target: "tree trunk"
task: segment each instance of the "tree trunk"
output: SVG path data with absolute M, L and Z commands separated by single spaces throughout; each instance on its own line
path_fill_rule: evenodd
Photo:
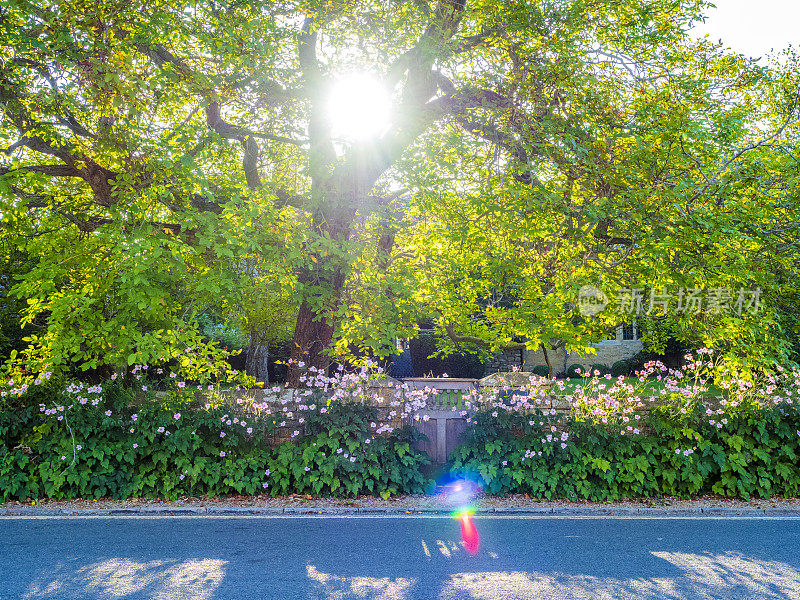
M 350 269 L 350 257 L 344 254 L 338 257 L 317 254 L 312 254 L 314 269 L 305 268 L 300 274 L 297 280 L 303 285 L 313 286 L 317 289 L 311 295 L 306 294 L 299 309 L 293 339 L 286 383 L 288 387 L 297 388 L 300 383 L 299 379 L 305 369 L 311 366 L 324 370 L 330 365 L 331 359 L 325 352 L 330 346 L 335 330 L 335 323 L 330 315 L 335 313 L 341 299 L 345 281 Z M 317 229 L 326 233 L 333 239 L 343 244 L 349 237 L 352 216 L 348 215 L 351 221 L 338 226 L 336 221 L 325 223 Z M 322 307 L 319 311 L 314 310 L 314 305 Z
M 265 384 L 269 384 L 268 367 L 268 345 L 265 343 L 260 343 L 256 338 L 251 335 L 251 342 L 247 350 L 245 368 L 248 375 L 255 377 L 256 381 L 261 382 Z
M 551 363 L 549 357 L 546 347 L 544 343 L 542 343 L 541 346 L 543 352 L 544 358 L 548 368 L 548 378 L 553 380 L 553 368 Z
M 318 319 L 316 313 L 305 299 L 300 306 L 296 323 L 292 345 L 291 358 L 288 367 L 286 385 L 290 387 L 299 387 L 299 378 L 305 368 L 312 366 L 326 370 L 330 363 L 330 359 L 324 352 L 330 344 L 333 338 L 334 326 L 323 319 Z M 304 368 L 300 368 L 299 363 L 304 363 Z

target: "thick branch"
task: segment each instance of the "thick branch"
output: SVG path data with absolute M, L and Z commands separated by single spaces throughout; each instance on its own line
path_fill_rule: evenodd
M 210 128 L 225 138 L 240 140 L 244 150 L 243 168 L 248 187 L 252 189 L 261 187 L 262 183 L 258 168 L 258 162 L 260 150 L 258 145 L 250 131 L 245 128 L 233 125 L 223 120 L 220 115 L 220 104 L 214 100 L 206 108 L 207 123 Z
M 482 338 L 475 336 L 460 335 L 456 333 L 453 324 L 447 324 L 443 327 L 449 338 L 453 341 L 455 345 L 466 344 L 476 345 L 487 350 L 493 348 L 493 344 Z M 506 351 L 519 350 L 523 350 L 527 349 L 527 345 L 522 342 L 511 342 L 506 344 L 501 345 L 499 349 Z

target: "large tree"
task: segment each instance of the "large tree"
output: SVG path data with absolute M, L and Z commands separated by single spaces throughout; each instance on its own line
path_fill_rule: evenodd
M 624 308 L 618 290 L 638 288 L 642 299 L 639 320 L 651 319 L 692 344 L 712 346 L 727 354 L 730 363 L 751 368 L 786 363 L 792 352 L 786 305 L 796 286 L 791 282 L 800 247 L 797 183 L 800 166 L 797 62 L 791 54 L 769 68 L 726 53 L 710 42 L 685 39 L 658 60 L 647 60 L 633 49 L 622 55 L 596 48 L 570 67 L 551 74 L 545 96 L 561 95 L 562 103 L 549 117 L 500 140 L 533 163 L 534 183 L 514 172 L 513 165 L 496 154 L 499 132 L 486 137 L 484 124 L 473 141 L 454 128 L 427 136 L 425 152 L 438 156 L 439 172 L 413 172 L 406 181 L 417 197 L 408 226 L 398 240 L 398 251 L 414 257 L 406 274 L 414 280 L 408 293 L 437 320 L 446 352 L 461 347 L 493 352 L 514 348 L 591 352 L 591 343 L 604 339 L 617 326 L 638 317 Z M 588 284 L 606 291 L 611 306 L 591 318 L 578 311 L 579 289 Z M 701 297 L 702 307 L 685 311 L 689 289 Z
M 257 251 L 287 273 L 297 302 L 292 358 L 324 367 L 337 329 L 345 338 L 369 335 L 374 326 L 353 327 L 349 318 L 368 304 L 388 322 L 387 306 L 414 307 L 379 330 L 406 331 L 420 305 L 432 310 L 455 342 L 477 336 L 495 347 L 523 333 L 533 341 L 567 335 L 579 346 L 586 339 L 570 319 L 542 328 L 558 308 L 568 311 L 570 299 L 544 293 L 562 264 L 597 265 L 581 275 L 590 282 L 610 264 L 665 273 L 664 248 L 648 241 L 669 238 L 674 224 L 650 218 L 652 208 L 678 198 L 677 213 L 716 202 L 747 147 L 763 147 L 742 132 L 760 125 L 770 130 L 758 139 L 778 140 L 794 122 L 795 87 L 765 86 L 780 97 L 769 120 L 753 120 L 759 77 L 769 82 L 772 75 L 719 52 L 712 44 L 689 42 L 685 31 L 701 14 L 702 2 L 662 0 L 308 2 L 218 1 L 81 2 L 13 0 L 2 8 L 0 103 L 2 107 L 4 230 L 39 261 L 17 288 L 29 301 L 29 316 L 47 324 L 31 345 L 41 364 L 77 360 L 93 365 L 123 360 L 145 361 L 198 343 L 191 332 L 192 311 L 231 293 L 242 270 L 238 257 Z M 338 131 L 326 107 L 337 80 L 365 72 L 379 81 L 393 105 L 386 126 L 363 138 Z M 438 250 L 423 227 L 450 212 L 468 219 L 446 229 L 453 261 L 435 267 L 449 277 L 428 277 L 428 292 L 442 297 L 413 298 L 412 280 L 435 271 L 402 258 Z M 495 287 L 525 309 L 512 317 L 534 324 L 473 332 L 476 307 L 496 307 Z M 366 280 L 388 299 L 374 303 L 357 283 Z M 537 286 L 549 304 L 516 301 Z M 487 259 L 501 252 L 504 264 L 473 260 L 477 249 Z M 514 271 L 514 258 L 536 263 L 528 272 Z M 352 268 L 356 261 L 373 266 L 373 276 Z M 247 234 L 255 219 L 267 237 Z M 712 229 L 720 214 L 704 209 Z M 692 193 L 675 197 L 688 179 Z M 289 383 L 297 383 L 299 370 L 291 368 Z M 506 276 L 512 286 L 488 283 Z M 418 275 L 386 283 L 399 273 Z M 714 165 L 716 155 L 732 159 Z

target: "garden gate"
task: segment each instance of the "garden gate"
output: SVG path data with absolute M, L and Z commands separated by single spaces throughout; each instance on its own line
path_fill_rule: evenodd
M 432 388 L 438 391 L 428 398 L 425 408 L 419 410 L 414 414 L 420 418 L 414 420 L 414 424 L 429 440 L 417 442 L 416 448 L 427 453 L 434 463 L 442 464 L 446 462 L 449 454 L 458 444 L 466 428 L 466 419 L 460 412 L 466 409 L 464 404 L 470 392 L 478 389 L 478 380 L 466 378 L 406 378 L 402 381 L 408 385 L 409 391 Z

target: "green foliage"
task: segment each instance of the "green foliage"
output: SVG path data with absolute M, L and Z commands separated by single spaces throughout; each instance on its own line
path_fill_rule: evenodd
M 549 369 L 547 365 L 537 365 L 532 370 L 533 374 L 543 377 L 549 377 Z
M 573 364 L 568 367 L 567 371 L 567 375 L 571 378 L 580 378 L 585 370 L 585 368 L 579 364 Z
M 273 494 L 308 493 L 333 496 L 378 495 L 385 497 L 400 493 L 420 493 L 429 485 L 419 468 L 428 460 L 412 448 L 416 433 L 403 430 L 385 438 L 369 433 L 376 410 L 359 404 L 334 402 L 308 413 L 308 435 L 274 447 L 267 443 L 278 424 L 274 415 L 244 413 L 218 402 L 198 407 L 193 394 L 172 392 L 160 401 L 139 402 L 120 386 L 91 387 L 74 386 L 40 407 L 0 411 L 0 500 L 38 498 L 161 497 L 269 493 Z
M 629 361 L 625 360 L 621 360 L 614 363 L 611 367 L 610 373 L 613 377 L 624 376 L 628 376 L 631 370 Z
M 209 317 L 205 315 L 201 315 L 198 319 L 198 323 L 202 334 L 222 347 L 232 350 L 241 350 L 247 346 L 249 340 L 247 336 L 240 328 L 233 324 L 224 322 L 215 322 Z
M 370 423 L 377 417 L 375 408 L 357 403 L 334 401 L 327 406 L 325 412 L 318 411 L 309 413 L 306 436 L 292 444 L 285 444 L 279 447 L 271 463 L 270 494 L 305 493 L 324 496 L 354 496 L 359 494 L 378 495 L 384 498 L 400 493 L 423 493 L 430 482 L 420 473 L 420 467 L 429 462 L 427 457 L 411 447 L 417 436 L 413 430 L 403 430 L 389 437 L 374 436 L 370 431 Z
M 800 453 L 800 412 L 792 405 L 758 407 L 750 405 L 739 410 L 719 410 L 699 404 L 684 414 L 665 407 L 657 408 L 632 426 L 620 421 L 606 423 L 567 419 L 557 422 L 539 411 L 528 414 L 501 412 L 496 418 L 487 412 L 479 413 L 468 430 L 465 442 L 451 453 L 453 475 L 479 475 L 487 491 L 493 494 L 524 493 L 536 498 L 605 501 L 614 501 L 627 498 L 671 496 L 686 497 L 711 493 L 744 499 L 777 495 L 793 497 L 800 493 L 800 469 L 797 464 Z
M 5 117 L 0 124 L 0 236 L 32 260 L 13 287 L 26 324 L 35 324 L 18 358 L 25 372 L 153 363 L 202 344 L 195 317 L 212 307 L 255 339 L 288 341 L 296 316 L 306 319 L 293 353 L 334 349 L 383 356 L 426 315 L 455 333 L 443 339 L 443 353 L 464 348 L 490 354 L 522 338 L 536 344 L 562 338 L 571 350 L 588 350 L 619 318 L 608 314 L 581 321 L 575 307 L 580 286 L 603 281 L 678 287 L 761 286 L 766 310 L 755 318 L 713 313 L 678 317 L 680 336 L 725 347 L 735 361 L 757 369 L 788 358 L 797 321 L 786 312 L 791 284 L 774 276 L 797 262 L 796 164 L 790 151 L 797 139 L 797 60 L 764 67 L 687 34 L 706 6 L 693 0 L 606 0 L 545 3 L 456 2 L 434 11 L 427 2 L 308 2 L 279 5 L 252 0 L 226 4 L 200 1 L 100 3 L 96 10 L 65 0 L 17 0 L 4 4 L 0 33 L 0 103 Z M 368 139 L 349 139 L 326 115 L 327 93 L 337 80 L 366 66 L 391 88 L 394 121 Z

